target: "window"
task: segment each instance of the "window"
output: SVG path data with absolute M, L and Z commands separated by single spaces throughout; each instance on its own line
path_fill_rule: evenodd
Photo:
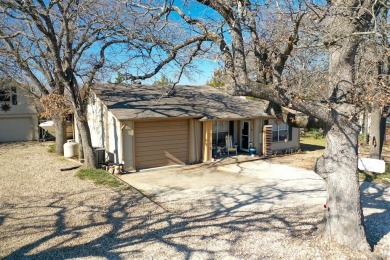
M 5 88 L 0 88 L 0 101 L 10 101 L 11 99 L 11 97 L 9 89 Z
M 17 96 L 16 87 L 12 87 L 11 89 L 12 95 L 11 97 L 12 101 L 12 105 L 17 105 Z
M 225 138 L 229 133 L 229 121 L 215 121 L 217 122 L 213 122 L 212 137 L 212 145 L 215 146 L 225 146 L 226 144 Z
M 289 135 L 289 127 L 287 124 L 283 123 L 282 123 L 278 125 L 275 120 L 272 120 L 273 132 L 273 142 L 279 142 L 286 141 L 290 140 Z
M 0 88 L 0 101 L 7 102 L 7 101 L 12 102 L 12 105 L 17 105 L 17 92 L 16 87 L 6 88 L 7 87 L 4 87 Z

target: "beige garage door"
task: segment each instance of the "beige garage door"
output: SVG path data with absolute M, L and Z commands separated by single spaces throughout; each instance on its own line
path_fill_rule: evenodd
M 173 121 L 163 121 L 141 122 L 135 122 L 135 165 L 137 170 L 141 169 L 188 163 L 189 151 L 189 124 L 188 120 L 177 120 Z
M 26 141 L 33 140 L 33 130 L 32 126 L 31 117 L 27 117 L 25 118 L 1 118 L 0 121 L 0 142 Z

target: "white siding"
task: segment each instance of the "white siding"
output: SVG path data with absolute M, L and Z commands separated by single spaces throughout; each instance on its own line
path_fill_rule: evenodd
M 90 128 L 92 145 L 94 147 L 101 147 L 105 148 L 107 155 L 112 162 L 117 163 L 122 163 L 123 159 L 122 139 L 121 124 L 107 109 L 99 99 L 93 97 L 89 99 L 88 112 L 88 123 Z M 79 141 L 77 136 L 76 141 Z
M 37 113 L 34 105 L 32 101 L 27 94 L 23 90 L 18 88 L 17 91 L 17 105 L 12 105 L 12 101 L 0 101 L 0 105 L 6 104 L 10 105 L 11 109 L 7 112 L 0 110 L 0 142 L 29 141 L 34 140 L 38 140 L 39 136 L 38 131 L 38 122 Z
M 253 122 L 254 122 L 253 133 L 253 147 L 257 149 L 256 150 L 257 154 L 261 153 L 262 147 L 262 130 L 263 120 L 261 119 L 254 119 Z
M 106 127 L 107 131 L 106 144 L 106 151 L 107 153 L 108 151 L 111 161 L 113 157 L 113 162 L 118 163 L 122 163 L 123 159 L 122 148 L 121 150 L 122 145 L 121 142 L 122 140 L 121 125 L 120 121 L 115 118 L 110 111 L 109 113 L 108 111 L 107 118 L 107 123 Z
M 105 118 L 106 109 L 100 101 L 100 100 L 97 99 L 93 97 L 90 100 L 88 107 L 88 122 L 91 134 L 91 139 L 93 148 L 94 147 L 105 147 L 105 143 L 104 143 L 106 127 Z

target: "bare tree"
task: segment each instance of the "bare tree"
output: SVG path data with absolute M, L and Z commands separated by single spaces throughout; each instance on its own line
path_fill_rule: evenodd
M 362 47 L 359 53 L 362 61 L 357 67 L 358 75 L 358 79 L 365 85 L 366 92 L 370 92 L 365 100 L 366 106 L 371 114 L 371 122 L 369 128 L 369 135 L 370 157 L 373 158 L 380 159 L 384 140 L 386 124 L 386 119 L 389 113 L 387 108 L 389 104 L 386 94 L 388 91 L 390 79 L 390 56 L 388 53 L 390 48 L 389 37 L 389 23 L 388 25 L 389 10 L 388 6 L 383 7 L 375 17 L 372 30 L 376 32 L 375 33 L 365 38 L 365 43 Z
M 0 4 L 0 50 L 4 64 L 8 64 L 8 68 L 2 67 L 10 74 L 16 70 L 23 72 L 16 79 L 22 81 L 26 79 L 38 89 L 40 95 L 57 95 L 69 97 L 77 124 L 81 136 L 85 159 L 85 166 L 94 167 L 95 161 L 86 114 L 86 105 L 89 89 L 97 73 L 105 63 L 105 52 L 111 45 L 130 41 L 131 35 L 118 33 L 121 29 L 121 18 L 127 6 L 118 2 L 108 5 L 106 1 L 96 0 L 78 1 L 70 0 L 64 1 L 2 0 Z M 56 128 L 57 151 L 61 154 L 65 136 L 64 118 L 57 114 L 54 119 L 57 123 Z M 131 20 L 130 14 L 127 19 Z
M 277 104 L 291 107 L 321 120 L 325 126 L 327 145 L 325 152 L 316 162 L 315 170 L 327 183 L 326 220 L 324 234 L 332 240 L 362 251 L 370 250 L 366 238 L 361 203 L 357 170 L 357 151 L 360 126 L 358 122 L 358 116 L 361 110 L 361 97 L 366 97 L 364 84 L 358 84 L 356 73 L 356 57 L 358 48 L 366 36 L 374 34 L 373 25 L 379 12 L 388 5 L 388 1 L 353 0 L 337 1 L 265 1 L 251 2 L 247 0 L 198 0 L 184 2 L 183 6 L 174 6 L 171 1 L 166 1 L 159 15 L 168 27 L 170 18 L 175 17 L 171 22 L 177 22 L 181 16 L 185 29 L 194 37 L 203 37 L 203 45 L 207 41 L 217 49 L 217 54 L 223 61 L 227 84 L 231 94 L 250 96 L 268 100 Z M 321 60 L 310 59 L 310 63 L 303 62 L 304 66 L 300 69 L 296 66 L 299 62 L 299 57 L 308 58 L 307 52 L 316 51 L 315 57 Z M 297 76 L 297 71 L 306 75 L 316 74 L 312 81 L 300 82 L 301 76 Z M 192 12 L 188 6 L 200 4 L 208 12 Z M 384 95 L 388 97 L 389 93 L 385 91 Z M 144 8 L 152 11 L 151 7 Z
M 184 73 L 186 67 L 190 67 L 193 56 L 200 52 L 199 44 L 205 36 L 199 35 L 191 37 L 183 42 L 180 36 L 180 26 L 168 27 L 153 15 L 161 8 L 152 8 L 147 11 L 139 1 L 114 1 L 109 4 L 103 0 L 88 0 L 84 1 L 70 0 L 63 1 L 21 0 L 2 0 L 0 4 L 0 52 L 2 56 L 0 60 L 5 66 L 1 69 L 11 74 L 15 70 L 23 73 L 17 78 L 21 81 L 26 79 L 38 89 L 41 95 L 54 95 L 56 102 L 61 99 L 57 95 L 69 97 L 80 134 L 85 158 L 85 166 L 94 168 L 95 162 L 87 119 L 86 105 L 90 87 L 103 68 L 108 72 L 123 70 L 123 80 L 140 80 L 149 78 L 157 74 L 165 66 L 173 66 L 180 69 L 179 78 Z M 60 152 L 65 138 L 63 121 L 59 116 L 56 121 L 63 125 L 57 127 L 57 147 Z M 185 52 L 192 52 L 192 55 L 186 55 Z

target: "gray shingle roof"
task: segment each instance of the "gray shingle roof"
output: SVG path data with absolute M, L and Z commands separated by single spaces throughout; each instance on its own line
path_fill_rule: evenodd
M 209 86 L 176 86 L 171 94 L 167 97 L 166 94 L 171 88 L 167 86 L 143 85 L 136 84 L 130 85 L 115 85 L 108 84 L 104 85 L 96 85 L 91 89 L 96 95 L 107 107 L 118 120 L 129 120 L 180 117 L 202 118 L 202 120 L 239 119 L 265 117 L 271 117 L 264 112 L 264 103 L 256 101 L 250 102 L 243 98 L 231 96 Z

